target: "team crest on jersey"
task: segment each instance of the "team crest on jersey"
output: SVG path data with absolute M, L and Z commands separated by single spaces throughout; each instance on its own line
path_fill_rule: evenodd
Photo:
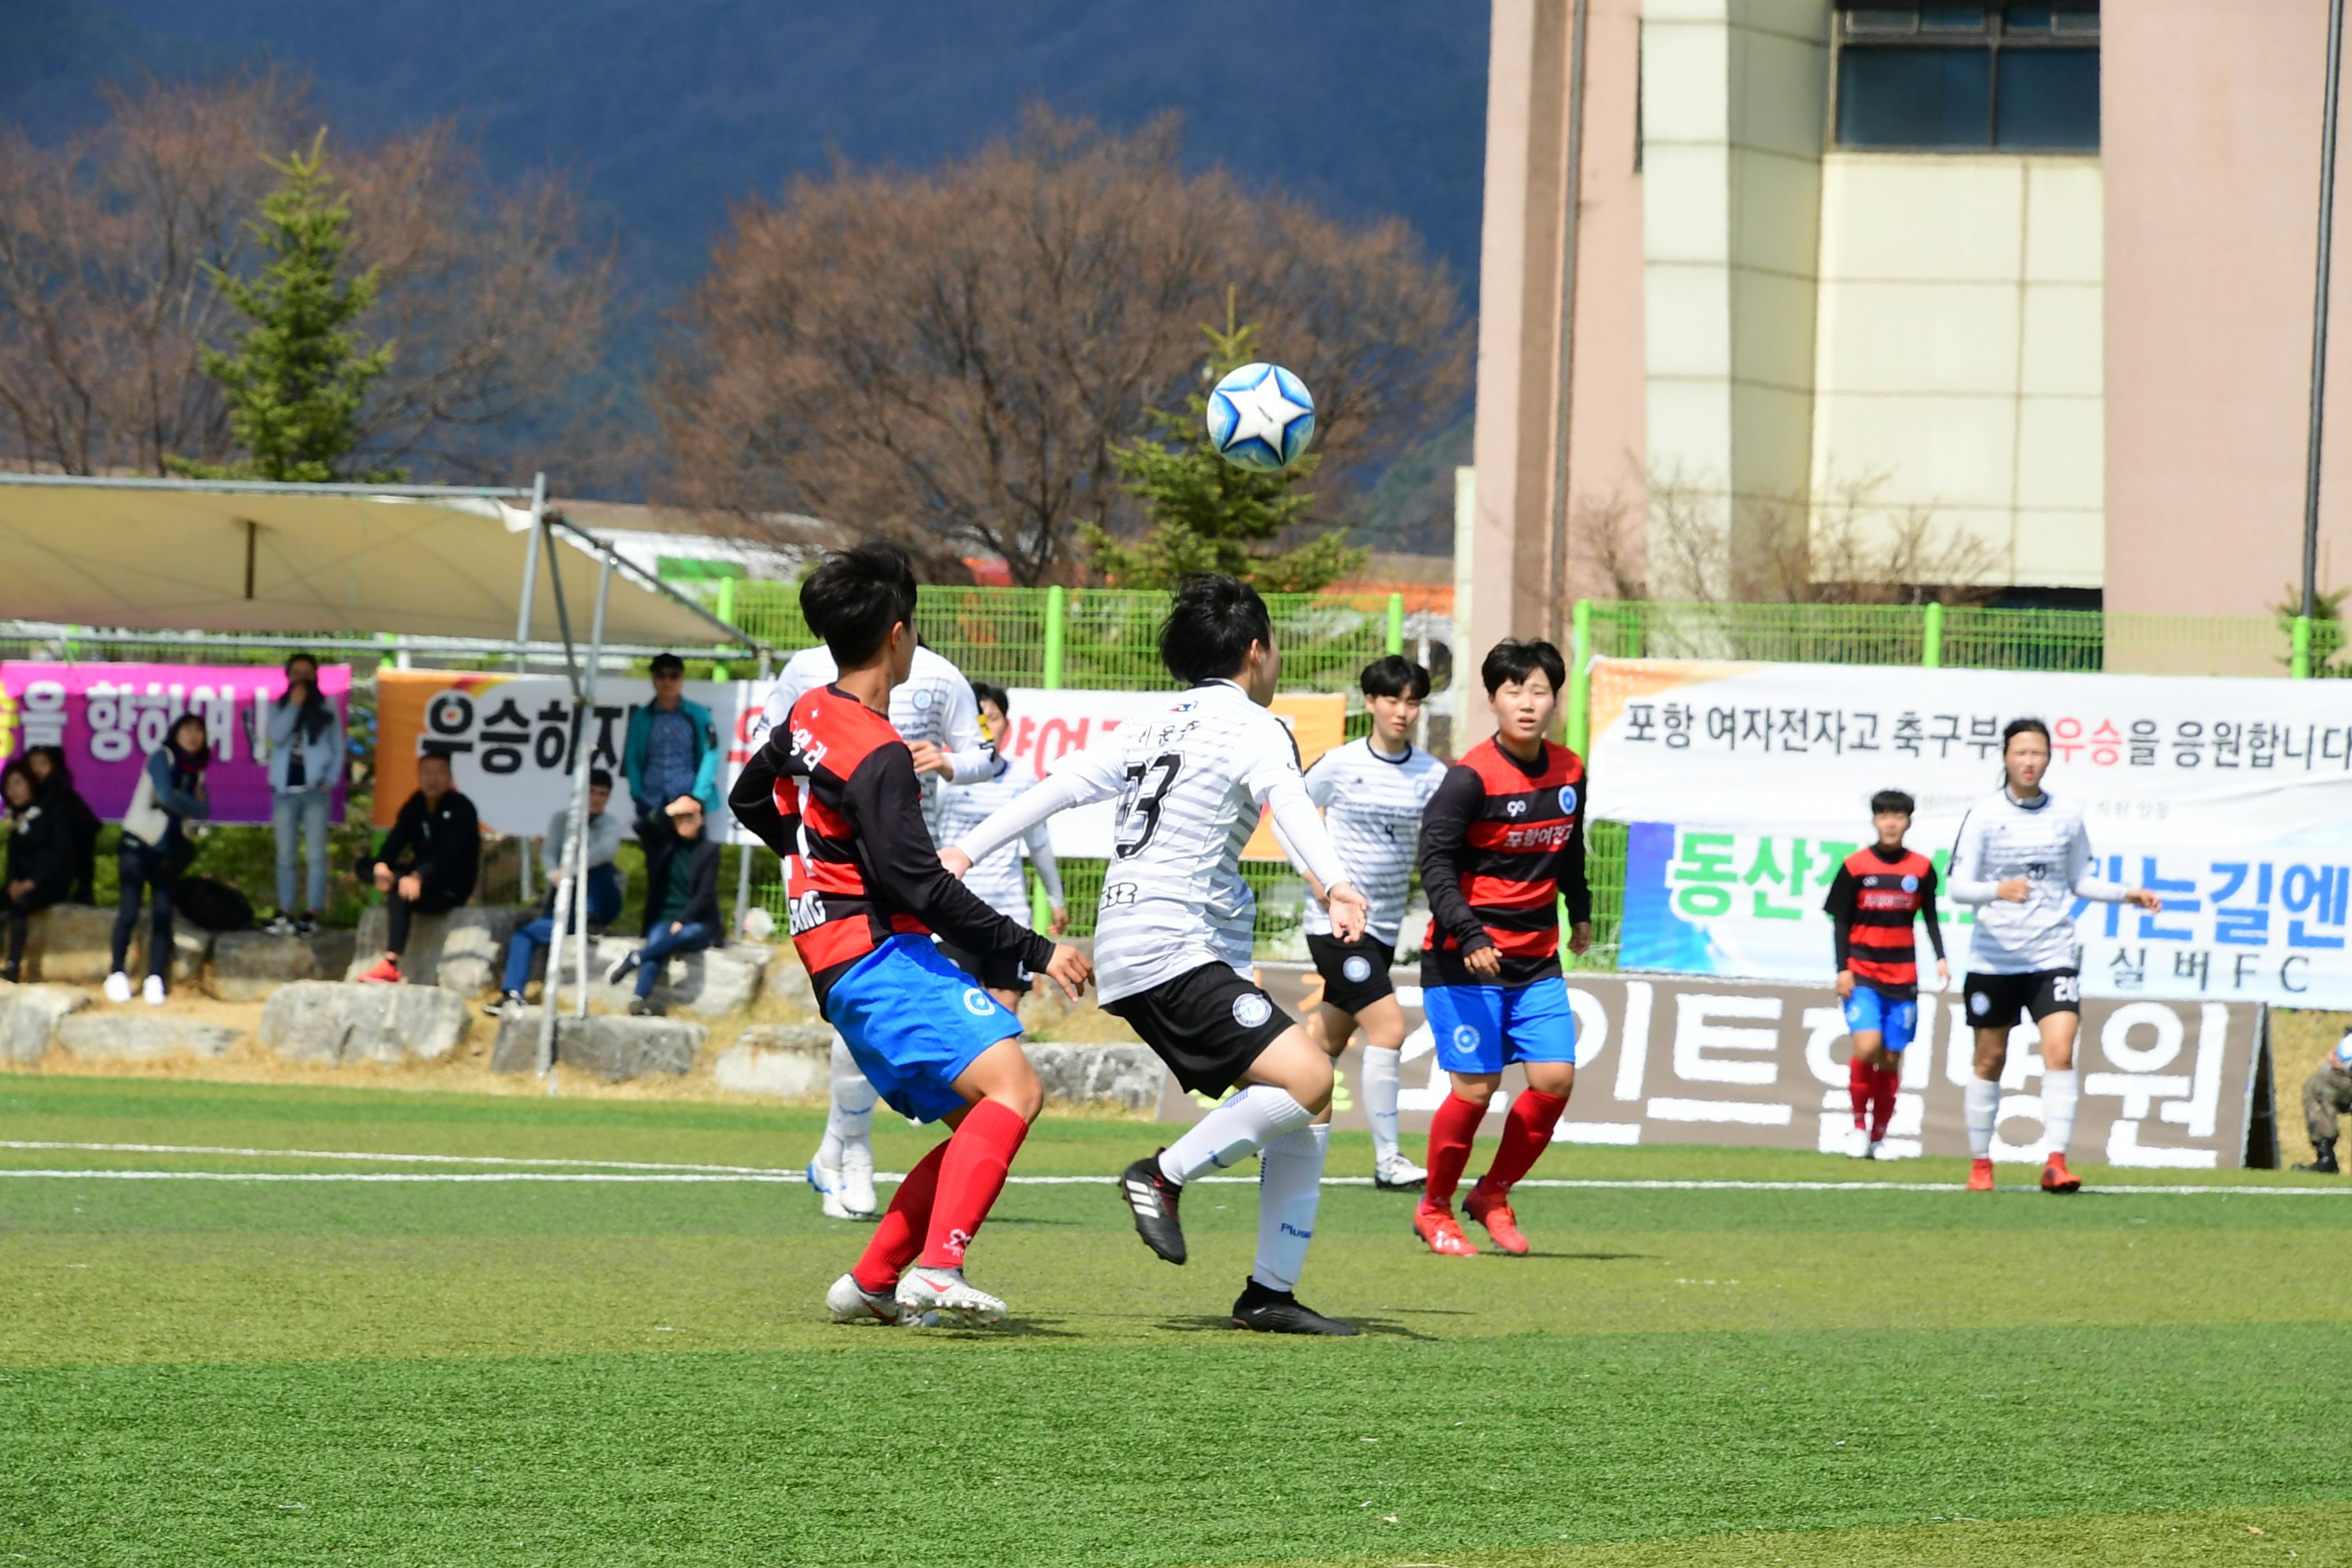
M 1368 958 L 1360 954 L 1349 956 L 1343 964 L 1342 969 L 1344 977 L 1351 983 L 1360 984 L 1368 980 L 1371 973 L 1371 964 Z
M 1480 1044 L 1480 1035 L 1474 1026 L 1464 1024 L 1456 1027 L 1453 1035 L 1453 1043 L 1457 1049 L 1466 1051 L 1475 1049 Z
M 1265 1024 L 1272 1017 L 1273 1006 L 1267 997 L 1252 991 L 1236 997 L 1232 1007 L 1232 1014 L 1236 1023 L 1245 1028 L 1256 1028 Z
M 1563 814 L 1572 816 L 1576 812 L 1579 799 L 1577 789 L 1572 785 L 1564 785 L 1559 791 L 1559 805 Z
M 919 689 L 913 693 L 911 700 L 914 707 L 919 710 L 927 710 L 933 704 L 934 695 L 929 689 Z
M 966 989 L 962 1000 L 966 1010 L 977 1017 L 988 1017 L 995 1008 L 995 1003 L 980 989 Z
M 1906 875 L 1901 881 L 1902 889 L 1906 893 L 1916 892 L 1919 887 L 1919 879 L 1914 875 Z

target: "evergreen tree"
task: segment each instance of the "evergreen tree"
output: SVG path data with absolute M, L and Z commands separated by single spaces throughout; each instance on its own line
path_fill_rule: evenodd
M 1133 544 L 1120 542 L 1095 523 L 1082 524 L 1082 536 L 1095 568 L 1118 588 L 1165 589 L 1191 571 L 1228 573 L 1272 593 L 1315 592 L 1360 567 L 1369 552 L 1349 547 L 1336 529 L 1286 552 L 1263 549 L 1304 518 L 1314 497 L 1301 487 L 1317 468 L 1320 457 L 1310 452 L 1286 468 L 1269 472 L 1241 468 L 1219 456 L 1206 431 L 1207 393 L 1190 395 L 1184 413 L 1151 410 L 1152 433 L 1114 449 L 1112 459 L 1126 490 L 1142 504 L 1150 525 Z M 1202 384 L 1212 387 L 1223 375 L 1255 360 L 1255 327 L 1235 322 L 1230 291 L 1226 327 L 1202 326 L 1210 348 Z
M 350 212 L 349 193 L 336 190 L 327 170 L 322 129 L 309 151 L 269 162 L 283 179 L 261 204 L 259 219 L 249 226 L 269 258 L 257 278 L 240 279 L 215 266 L 207 268 L 213 281 L 253 324 L 234 335 L 234 353 L 205 347 L 201 368 L 226 392 L 231 429 L 247 458 L 219 466 L 173 458 L 167 466 L 184 476 L 311 482 L 394 479 L 398 473 L 351 472 L 346 462 L 358 443 L 358 416 L 372 384 L 390 367 L 393 344 L 361 353 L 350 325 L 371 308 L 377 296 L 378 271 L 343 276 Z

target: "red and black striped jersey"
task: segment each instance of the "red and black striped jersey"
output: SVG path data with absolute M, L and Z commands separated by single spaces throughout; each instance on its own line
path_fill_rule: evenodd
M 1911 1000 L 1918 994 L 1914 921 L 1924 914 L 1933 951 L 1939 959 L 1945 954 L 1935 904 L 1938 877 L 1929 858 L 1906 847 L 1893 852 L 1873 844 L 1850 855 L 1837 871 L 1823 908 L 1832 918 L 1838 969 L 1851 970 L 1856 981 L 1895 1000 Z
M 1433 915 L 1422 961 L 1423 985 L 1522 985 L 1559 972 L 1559 901 L 1564 897 L 1572 922 L 1591 918 L 1581 822 L 1586 780 L 1582 759 L 1563 746 L 1546 742 L 1534 762 L 1520 762 L 1489 738 L 1449 768 L 1423 816 L 1418 861 Z M 1503 966 L 1498 977 L 1474 976 L 1464 965 L 1464 955 L 1486 945 L 1499 949 Z
M 1055 944 L 990 909 L 942 867 L 922 815 L 920 791 L 908 748 L 887 719 L 833 684 L 804 692 L 747 766 L 729 797 L 733 813 L 784 859 L 792 940 L 812 980 L 821 1011 L 835 979 L 895 935 L 928 937 L 934 930 L 975 954 L 1013 956 L 1041 973 L 1051 961 Z

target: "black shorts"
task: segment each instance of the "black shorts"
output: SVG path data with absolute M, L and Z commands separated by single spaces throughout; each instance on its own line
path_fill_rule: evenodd
M 1394 947 L 1368 935 L 1350 944 L 1334 935 L 1308 933 L 1306 940 L 1316 968 L 1325 983 L 1323 1003 L 1354 1015 L 1373 1002 L 1394 994 L 1390 973 L 1394 963 Z
M 2052 1014 L 2080 1014 L 2080 981 L 2077 968 L 2063 968 L 2020 973 L 1968 973 L 1962 985 L 1969 1025 L 1978 1027 L 2012 1027 L 2024 1016 L 2037 1023 Z
M 941 956 L 985 988 L 1026 993 L 1031 987 L 1031 973 L 1017 957 L 974 954 L 945 941 L 936 942 Z
M 1128 1022 L 1186 1090 L 1219 1097 L 1224 1095 L 1271 1043 L 1295 1024 L 1261 988 L 1225 964 L 1212 962 L 1149 990 L 1104 1004 L 1104 1010 Z

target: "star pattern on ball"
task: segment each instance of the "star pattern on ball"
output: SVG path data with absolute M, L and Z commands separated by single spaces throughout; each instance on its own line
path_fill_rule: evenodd
M 1253 437 L 1262 439 L 1278 458 L 1285 453 L 1285 435 L 1292 424 L 1313 412 L 1310 407 L 1289 399 L 1282 390 L 1276 374 L 1270 368 L 1254 387 L 1225 391 L 1224 395 L 1235 410 L 1236 421 L 1225 445 L 1238 447 Z

